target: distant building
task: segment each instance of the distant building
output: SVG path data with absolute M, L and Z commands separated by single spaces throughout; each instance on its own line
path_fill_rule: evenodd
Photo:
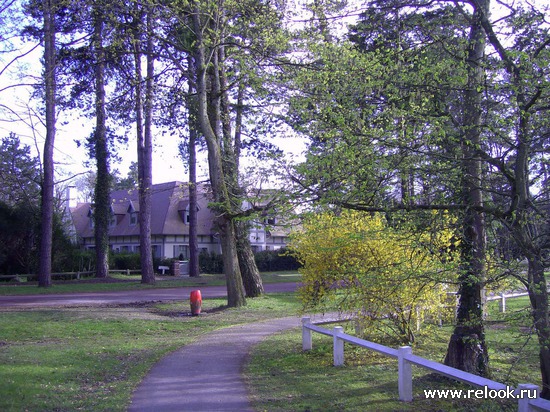
M 165 258 L 189 258 L 189 193 L 187 184 L 179 181 L 152 185 L 151 241 L 154 257 Z M 122 253 L 128 252 L 139 253 L 139 202 L 137 189 L 115 191 L 111 193 L 111 219 L 109 231 L 110 250 Z M 220 239 L 215 227 L 214 215 L 208 207 L 211 198 L 208 185 L 199 185 L 197 193 L 198 202 L 198 243 L 200 251 L 221 253 Z M 94 226 L 94 209 L 91 203 L 74 203 L 72 194 L 68 194 L 68 206 L 72 220 L 72 227 L 69 232 L 75 234 L 78 242 L 85 249 L 95 249 Z M 287 230 L 272 230 L 276 217 L 263 220 L 251 222 L 250 241 L 254 251 L 275 250 L 285 246 L 288 234 Z

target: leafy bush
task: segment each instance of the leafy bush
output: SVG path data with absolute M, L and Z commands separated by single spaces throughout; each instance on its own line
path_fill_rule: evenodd
M 443 281 L 449 279 L 457 271 L 458 256 L 450 246 L 453 241 L 453 233 L 449 230 L 426 227 L 422 230 L 390 227 L 382 216 L 349 211 L 345 211 L 339 216 L 329 213 L 314 215 L 305 222 L 302 231 L 294 233 L 289 246 L 302 265 L 303 285 L 300 292 L 301 298 L 306 306 L 334 305 L 341 310 L 356 313 L 360 316 L 364 330 L 373 330 L 382 326 L 387 330 L 388 321 L 394 338 L 404 343 L 413 343 L 417 324 L 421 323 L 426 316 L 437 314 L 446 295 Z
M 109 265 L 110 269 L 123 270 L 137 270 L 141 269 L 141 265 L 140 254 L 136 253 L 117 253 L 115 254 L 110 254 L 109 259 Z
M 295 256 L 291 255 L 286 248 L 282 248 L 274 251 L 261 251 L 254 254 L 256 263 L 259 271 L 264 272 L 275 271 L 298 270 L 300 265 Z
M 83 250 L 73 246 L 67 245 L 67 247 L 62 253 L 58 253 L 54 261 L 53 270 L 55 272 L 76 272 L 91 271 L 95 270 L 95 266 L 96 258 L 94 250 Z
M 199 255 L 199 267 L 200 273 L 220 274 L 223 273 L 223 259 L 221 254 L 217 254 L 213 252 L 201 251 Z

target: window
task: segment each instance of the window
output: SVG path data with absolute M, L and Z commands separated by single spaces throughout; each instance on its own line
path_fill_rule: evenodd
M 130 225 L 133 226 L 137 225 L 137 213 L 135 212 L 131 212 L 130 215 Z
M 160 245 L 152 245 L 152 251 L 153 257 L 158 258 L 162 257 L 161 256 L 161 249 Z

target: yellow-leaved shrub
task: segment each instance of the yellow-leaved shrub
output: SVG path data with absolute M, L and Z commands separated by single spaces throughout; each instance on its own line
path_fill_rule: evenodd
M 382 322 L 386 331 L 403 343 L 414 342 L 415 333 L 428 315 L 433 318 L 441 314 L 446 296 L 445 283 L 456 271 L 458 257 L 453 247 L 453 233 L 444 229 L 435 231 L 429 228 L 417 230 L 390 227 L 382 214 L 370 214 L 354 211 L 344 211 L 339 215 L 324 213 L 313 215 L 306 219 L 301 230 L 292 235 L 289 247 L 291 251 L 302 264 L 303 287 L 299 290 L 301 298 L 306 308 L 324 305 L 355 314 L 364 328 L 378 327 Z

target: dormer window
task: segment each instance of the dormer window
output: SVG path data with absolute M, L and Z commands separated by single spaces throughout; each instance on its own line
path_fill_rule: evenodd
M 134 226 L 137 225 L 138 221 L 138 215 L 136 210 L 134 206 L 132 201 L 130 201 L 127 211 L 129 214 L 129 216 L 130 226 Z
M 190 222 L 190 206 L 189 202 L 180 202 L 180 204 L 178 208 L 178 212 L 181 219 L 184 223 L 185 224 L 189 224 Z M 197 211 L 199 211 L 199 207 L 197 205 Z

